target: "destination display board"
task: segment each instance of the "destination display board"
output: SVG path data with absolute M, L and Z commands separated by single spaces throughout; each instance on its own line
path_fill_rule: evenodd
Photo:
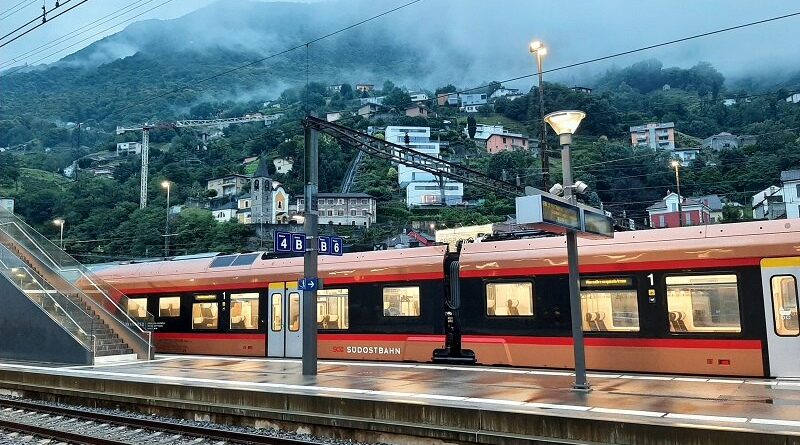
M 613 237 L 614 230 L 613 219 L 599 210 L 573 205 L 556 196 L 542 193 L 540 194 L 516 198 L 517 220 L 518 224 L 530 225 L 539 230 L 554 233 L 564 233 L 569 230 L 577 232 L 579 236 L 594 238 L 606 238 Z

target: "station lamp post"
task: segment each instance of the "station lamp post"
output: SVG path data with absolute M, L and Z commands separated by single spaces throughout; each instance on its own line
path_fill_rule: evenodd
M 65 220 L 61 218 L 53 220 L 53 224 L 60 227 L 60 249 L 63 250 L 63 236 L 64 230 Z
M 586 374 L 585 349 L 582 322 L 577 239 L 576 230 L 568 229 L 566 233 L 569 277 L 570 311 L 574 346 L 575 378 L 574 389 L 586 391 L 591 390 Z M 586 115 L 583 111 L 570 110 L 553 112 L 543 118 L 559 136 L 562 149 L 561 153 L 564 197 L 573 205 L 577 205 L 571 160 L 570 145 L 572 141 L 572 136 Z
M 171 182 L 165 179 L 161 184 L 162 187 L 166 189 L 166 220 L 165 227 L 164 250 L 164 256 L 165 258 L 169 256 L 169 243 L 170 229 L 169 225 L 170 213 L 170 200 Z
M 678 160 L 672 160 L 671 165 L 675 170 L 676 181 L 676 185 L 678 198 L 678 207 L 679 227 L 682 227 L 683 223 L 682 208 L 682 198 L 680 188 L 679 168 L 681 164 Z
M 541 120 L 540 141 L 540 147 L 541 153 L 543 189 L 547 190 L 549 186 L 549 158 L 547 150 L 547 140 L 546 136 L 547 130 L 547 125 L 544 118 L 543 85 L 543 67 L 542 60 L 543 56 L 547 55 L 547 49 L 541 41 L 536 40 L 530 43 L 529 48 L 530 52 L 535 55 L 537 63 L 538 85 L 539 107 L 539 119 Z

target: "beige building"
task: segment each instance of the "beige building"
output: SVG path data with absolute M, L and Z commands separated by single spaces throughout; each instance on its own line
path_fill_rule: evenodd
M 318 193 L 318 206 L 319 224 L 341 225 L 362 226 L 369 227 L 376 222 L 376 199 L 368 194 L 360 193 Z M 305 198 L 297 198 L 297 213 L 304 213 L 305 207 Z
M 666 123 L 649 123 L 645 125 L 630 127 L 630 132 L 632 145 L 636 147 L 649 147 L 653 149 L 675 150 L 675 136 L 674 129 L 675 125 L 672 121 Z
M 207 190 L 215 190 L 218 197 L 229 196 L 235 196 L 241 194 L 249 179 L 247 176 L 239 174 L 233 174 L 220 178 L 212 179 L 207 182 Z

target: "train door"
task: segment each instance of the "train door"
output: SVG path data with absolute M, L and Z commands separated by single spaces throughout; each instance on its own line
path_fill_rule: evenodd
M 765 312 L 770 372 L 772 377 L 800 377 L 800 325 L 798 319 L 798 279 L 800 279 L 800 257 L 782 258 L 765 259 L 761 261 L 763 295 L 765 299 Z
M 268 302 L 267 356 L 272 357 L 282 357 L 299 358 L 302 354 L 302 294 L 297 288 L 297 282 L 282 282 L 269 284 Z

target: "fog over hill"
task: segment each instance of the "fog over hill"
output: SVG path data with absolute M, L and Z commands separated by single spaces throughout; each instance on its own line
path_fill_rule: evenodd
M 557 4 L 518 0 L 500 2 L 426 0 L 310 45 L 308 54 L 309 80 L 324 82 L 365 82 L 381 84 L 386 78 L 410 88 L 433 88 L 450 82 L 463 88 L 531 73 L 534 63 L 525 45 L 533 36 L 544 39 L 551 49 L 546 61 L 547 69 L 663 41 L 790 12 L 788 4 L 755 4 L 741 0 L 697 2 L 682 0 L 669 2 L 669 7 L 651 8 L 632 0 L 611 0 L 602 2 L 564 1 Z M 91 107 L 120 120 L 114 111 L 123 103 L 134 102 L 281 51 L 403 4 L 360 0 L 294 3 L 227 0 L 218 2 L 172 20 L 143 20 L 40 69 L 6 70 L 2 79 L 0 114 L 36 113 L 43 117 L 66 114 L 80 115 L 82 108 Z M 667 66 L 689 66 L 708 60 L 729 79 L 768 74 L 773 85 L 796 70 L 800 47 L 792 44 L 800 35 L 798 19 L 794 18 L 550 74 L 547 78 L 567 84 L 591 84 L 597 74 L 644 59 L 658 58 Z M 245 100 L 274 98 L 284 88 L 306 83 L 306 50 L 301 48 L 152 103 L 132 108 L 125 115 L 127 121 L 155 117 L 147 110 L 170 106 L 177 113 L 200 100 Z M 512 85 L 528 89 L 531 83 L 529 78 Z

